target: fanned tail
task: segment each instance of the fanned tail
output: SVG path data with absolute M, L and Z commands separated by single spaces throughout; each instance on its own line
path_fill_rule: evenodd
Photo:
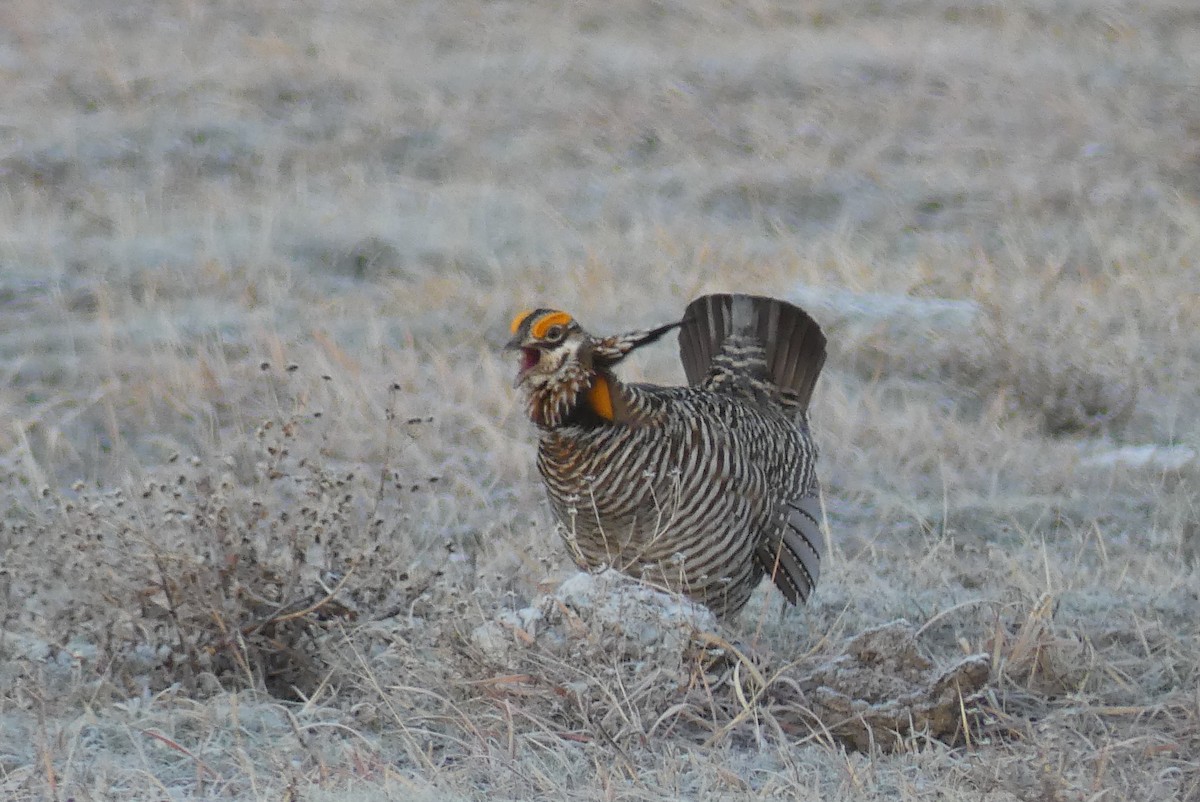
M 679 335 L 681 357 L 689 384 L 721 388 L 748 387 L 764 390 L 781 404 L 801 412 L 806 411 L 826 356 L 826 340 L 819 326 L 806 312 L 791 304 L 777 299 L 739 294 L 714 294 L 700 297 L 687 306 Z

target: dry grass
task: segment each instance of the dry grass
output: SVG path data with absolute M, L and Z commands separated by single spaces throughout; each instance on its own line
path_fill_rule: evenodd
M 0 9 L 0 431 L 0 795 L 7 799 L 698 799 L 1200 799 L 1200 659 L 1197 468 L 1097 466 L 1084 458 L 1119 444 L 1200 444 L 1200 273 L 1199 18 L 1190 0 L 1146 0 L 1131 7 L 1075 0 L 859 2 L 363 3 L 12 2 Z M 987 712 L 964 743 L 856 753 L 823 739 L 791 739 L 749 720 L 716 741 L 676 722 L 706 720 L 703 705 L 674 694 L 684 665 L 648 662 L 595 635 L 571 659 L 534 649 L 508 668 L 476 652 L 468 634 L 503 610 L 518 610 L 566 574 L 532 470 L 531 438 L 496 346 L 513 311 L 543 301 L 564 305 L 597 330 L 663 322 L 704 289 L 790 294 L 799 286 L 973 302 L 980 311 L 965 327 L 914 316 L 880 323 L 828 318 L 833 353 L 814 409 L 834 548 L 813 605 L 782 617 L 764 592 L 731 635 L 784 663 L 902 615 L 921 627 L 921 646 L 936 663 L 983 651 L 994 667 Z M 666 346 L 631 366 L 630 376 L 682 379 Z

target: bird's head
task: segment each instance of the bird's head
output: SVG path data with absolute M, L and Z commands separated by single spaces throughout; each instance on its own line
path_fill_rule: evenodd
M 512 338 L 505 348 L 519 352 L 520 358 L 514 385 L 525 392 L 529 400 L 529 417 L 540 426 L 552 428 L 560 424 L 574 409 L 581 393 L 591 388 L 596 380 L 593 357 L 595 341 L 569 313 L 552 309 L 540 308 L 516 315 L 511 324 Z
M 570 380 L 585 362 L 584 370 L 590 370 L 590 344 L 592 339 L 567 312 L 543 308 L 516 315 L 511 324 L 512 338 L 505 348 L 520 352 L 519 367 L 514 386 L 535 391 Z
M 514 386 L 523 389 L 529 398 L 529 417 L 539 426 L 553 428 L 569 420 L 590 420 L 594 422 L 624 420 L 625 407 L 621 387 L 610 370 L 633 350 L 657 340 L 665 333 L 679 326 L 682 322 L 674 322 L 657 328 L 598 338 L 592 336 L 568 313 L 546 307 L 516 315 L 511 324 L 512 338 L 505 348 L 520 352 L 519 367 Z

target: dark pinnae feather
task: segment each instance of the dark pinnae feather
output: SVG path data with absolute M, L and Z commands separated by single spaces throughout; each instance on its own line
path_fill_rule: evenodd
M 611 367 L 617 363 L 634 350 L 657 341 L 665 334 L 683 324 L 683 320 L 677 321 L 649 330 L 641 330 L 624 334 L 607 337 L 597 341 L 593 350 L 593 357 L 596 361 L 598 367 Z

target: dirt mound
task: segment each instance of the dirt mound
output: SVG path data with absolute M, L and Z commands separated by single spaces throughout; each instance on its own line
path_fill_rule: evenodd
M 991 675 L 987 655 L 973 655 L 940 667 L 919 652 L 917 630 L 905 620 L 893 621 L 787 663 L 725 637 L 710 612 L 680 597 L 651 588 L 612 572 L 576 575 L 526 609 L 505 612 L 476 628 L 470 637 L 479 655 L 506 676 L 523 676 L 570 704 L 616 741 L 628 733 L 622 723 L 653 722 L 643 736 L 661 729 L 685 730 L 710 740 L 753 733 L 793 740 L 838 741 L 853 749 L 890 751 L 926 738 L 961 743 Z M 614 699 L 611 689 L 623 688 L 623 699 Z

